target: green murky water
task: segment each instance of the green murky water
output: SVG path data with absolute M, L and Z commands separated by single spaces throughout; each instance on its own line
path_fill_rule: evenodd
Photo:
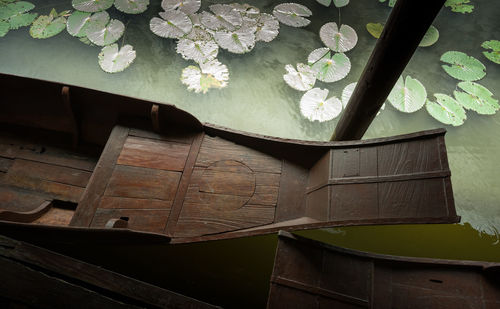
M 137 16 L 124 15 L 110 8 L 110 15 L 123 21 L 127 26 L 124 43 L 133 45 L 137 52 L 137 60 L 125 72 L 111 75 L 102 71 L 96 61 L 100 48 L 85 45 L 65 32 L 46 40 L 38 40 L 30 38 L 28 28 L 12 31 L 0 40 L 0 72 L 77 85 L 164 103 L 170 103 L 190 112 L 203 121 L 241 130 L 282 137 L 313 140 L 328 140 L 338 119 L 324 123 L 310 122 L 300 114 L 299 103 L 302 93 L 287 86 L 283 80 L 284 65 L 307 61 L 307 55 L 314 49 L 323 46 L 318 36 L 319 28 L 328 21 L 339 21 L 339 11 L 333 8 L 326 9 L 314 1 L 300 1 L 313 11 L 312 23 L 307 28 L 292 28 L 281 24 L 279 37 L 270 43 L 259 42 L 250 54 L 237 55 L 222 51 L 217 58 L 228 67 L 230 74 L 229 86 L 221 90 L 211 90 L 206 94 L 189 93 L 180 80 L 181 70 L 192 64 L 176 54 L 174 40 L 158 38 L 149 31 L 149 20 L 160 11 L 160 1 L 152 1 L 146 12 Z M 497 160 L 500 149 L 500 114 L 485 116 L 469 111 L 464 125 L 458 128 L 447 126 L 448 132 L 446 138 L 457 212 L 462 216 L 462 225 L 443 225 L 355 227 L 303 232 L 307 236 L 347 247 L 392 254 L 478 260 L 500 261 L 500 249 L 498 234 L 500 227 L 500 171 Z M 427 90 L 429 99 L 435 93 L 452 94 L 458 82 L 444 72 L 439 61 L 440 55 L 449 50 L 462 51 L 480 60 L 486 67 L 487 76 L 479 82 L 493 92 L 496 99 L 500 98 L 500 65 L 491 62 L 482 55 L 481 42 L 494 39 L 500 40 L 500 1 L 473 0 L 475 7 L 473 14 L 454 13 L 444 7 L 434 23 L 440 33 L 440 39 L 434 46 L 418 49 L 404 73 L 420 80 Z M 248 304 L 261 304 L 266 295 L 261 291 L 267 280 L 272 262 L 275 238 L 265 238 L 266 241 L 243 240 L 219 243 L 224 245 L 197 245 L 189 249 L 181 249 L 173 256 L 180 256 L 187 251 L 198 256 L 192 263 L 199 266 L 205 252 L 212 252 L 204 269 L 206 274 L 198 276 L 192 269 L 181 290 L 189 290 L 204 283 L 217 280 L 210 275 L 248 282 L 253 282 L 245 272 L 255 273 L 255 288 L 246 285 L 236 288 L 234 284 L 225 284 L 241 292 L 233 295 L 246 295 L 258 299 Z M 330 84 L 317 82 L 316 87 L 327 88 L 338 96 L 346 85 L 358 79 L 376 42 L 365 29 L 366 22 L 385 22 L 391 8 L 374 0 L 352 0 L 350 4 L 340 11 L 341 22 L 352 26 L 358 34 L 358 43 L 354 49 L 346 53 L 352 64 L 351 72 L 344 80 Z M 423 109 L 413 114 L 403 114 L 388 105 L 375 120 L 364 138 L 387 136 L 434 128 L 444 127 Z M 138 270 L 129 270 L 125 265 L 117 266 L 108 256 L 125 249 L 103 248 L 94 261 L 155 283 L 155 274 L 147 269 L 148 262 L 136 252 L 133 261 Z M 260 266 L 253 265 L 247 257 L 238 256 L 240 264 L 228 269 L 223 260 L 230 257 L 233 250 L 240 252 L 260 252 Z M 34 11 L 47 15 L 54 6 L 59 11 L 71 8 L 70 1 L 32 1 L 36 6 Z M 247 2 L 268 13 L 280 2 L 260 0 Z M 145 256 L 161 251 L 160 256 L 165 256 L 165 249 L 148 248 L 130 249 L 143 251 Z M 219 294 L 205 291 L 202 298 L 212 300 Z M 171 258 L 165 265 L 165 271 L 173 269 L 176 261 Z M 66 250 L 84 258 L 84 251 Z M 204 0 L 202 10 L 216 1 Z M 153 261 L 162 264 L 157 257 Z

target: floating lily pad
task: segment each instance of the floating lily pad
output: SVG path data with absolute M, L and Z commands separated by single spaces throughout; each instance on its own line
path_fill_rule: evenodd
M 252 50 L 255 45 L 255 28 L 242 27 L 237 30 L 232 32 L 228 31 L 217 31 L 213 36 L 216 42 L 220 47 L 229 51 L 230 52 L 240 54 L 246 53 Z
M 485 70 L 485 66 L 477 59 L 462 52 L 456 51 L 448 51 L 442 55 L 440 60 L 451 65 L 442 65 L 443 69 L 451 76 L 459 80 L 466 81 L 474 81 L 482 79 L 486 74 Z
M 273 15 L 282 23 L 289 26 L 296 27 L 304 27 L 309 25 L 310 21 L 306 17 L 312 16 L 312 12 L 306 7 L 302 5 L 295 3 L 284 3 L 276 6 L 273 10 Z
M 343 89 L 341 99 L 343 107 L 345 108 L 347 105 L 357 84 L 357 82 L 354 82 L 349 84 Z
M 188 39 L 183 38 L 178 41 L 176 49 L 177 53 L 181 54 L 184 59 L 189 60 L 193 60 L 198 63 L 203 63 L 214 59 L 217 57 L 219 46 L 212 40 L 201 40 L 195 41 Z
M 201 21 L 203 25 L 210 29 L 215 30 L 224 30 L 233 31 L 242 25 L 243 21 L 241 14 L 235 9 L 231 5 L 216 4 L 210 6 L 210 10 L 215 14 L 211 14 L 207 12 L 203 12 Z
M 475 111 L 480 114 L 489 115 L 493 115 L 499 110 L 500 106 L 498 101 L 492 97 L 493 95 L 488 89 L 481 85 L 474 82 L 460 82 L 457 86 L 466 92 L 454 91 L 454 95 L 458 103 L 460 103 L 464 108 Z
M 259 17 L 257 21 L 257 29 L 255 35 L 257 41 L 271 42 L 278 35 L 279 31 L 279 21 L 273 15 L 262 13 Z
M 292 65 L 288 64 L 284 67 L 287 72 L 283 77 L 285 81 L 288 85 L 294 89 L 301 91 L 305 91 L 309 90 L 313 88 L 316 81 L 316 75 L 317 73 L 308 66 L 302 63 L 298 63 L 296 71 Z
M 436 27 L 435 27 L 431 25 L 424 36 L 419 44 L 420 47 L 427 47 L 432 45 L 438 41 L 439 36 L 439 32 Z
M 85 12 L 92 12 L 90 13 L 106 10 L 112 6 L 114 2 L 114 0 L 72 0 L 72 6 L 77 10 Z
M 443 123 L 455 126 L 459 126 L 463 124 L 467 117 L 465 111 L 461 105 L 451 97 L 444 94 L 437 93 L 433 95 L 437 98 L 437 102 L 433 102 L 428 99 L 426 103 L 426 108 L 429 114 L 437 120 Z
M 116 9 L 122 12 L 129 14 L 139 14 L 145 12 L 147 9 L 149 4 L 149 0 L 115 0 L 114 5 Z
M 211 88 L 222 88 L 227 86 L 229 78 L 229 73 L 226 65 L 221 64 L 217 59 L 199 65 L 201 67 L 189 66 L 182 71 L 181 82 L 187 86 L 189 90 L 198 93 L 206 93 Z
M 374 37 L 378 39 L 380 36 L 383 30 L 384 26 L 384 24 L 380 23 L 368 23 L 366 26 L 367 31 Z
M 66 28 L 66 17 L 61 16 L 53 8 L 48 16 L 46 15 L 39 16 L 33 23 L 30 29 L 30 35 L 34 38 L 40 39 L 44 39 L 49 38 L 58 34 Z
M 248 4 L 230 3 L 232 4 L 228 4 L 235 9 L 237 11 L 243 16 L 245 17 L 256 18 L 259 16 L 260 12 L 259 8 L 252 6 Z
M 349 4 L 349 0 L 333 0 L 333 2 L 335 6 L 335 7 L 339 8 L 347 6 Z
M 103 25 L 100 23 L 90 24 L 87 29 L 87 36 L 90 41 L 94 44 L 100 46 L 110 45 L 118 40 L 123 34 L 125 30 L 125 26 L 120 20 L 112 19 L 107 25 Z
M 331 120 L 338 116 L 342 110 L 342 103 L 339 99 L 334 96 L 328 99 L 327 98 L 329 92 L 327 89 L 313 88 L 305 93 L 302 97 L 300 103 L 300 110 L 302 115 L 311 121 L 316 121 L 322 122 Z
M 106 11 L 98 12 L 93 14 L 86 12 L 76 11 L 67 19 L 67 30 L 70 35 L 78 37 L 85 37 L 87 34 L 87 29 L 90 25 L 95 24 L 99 24 L 104 26 L 108 23 L 110 18 L 108 13 Z
M 325 47 L 321 48 L 319 48 L 312 51 L 308 56 L 308 64 L 311 65 L 315 64 L 317 62 L 330 52 L 330 49 Z
M 211 34 L 202 26 L 197 25 L 193 25 L 192 30 L 187 35 L 182 38 L 185 38 L 194 41 L 206 41 L 213 40 L 212 34 Z
M 323 43 L 332 50 L 336 52 L 345 52 L 351 50 L 356 45 L 358 38 L 355 30 L 351 27 L 347 25 L 342 25 L 339 30 L 337 25 L 334 21 L 323 25 L 320 29 L 320 37 Z
M 404 81 L 401 75 L 390 93 L 388 97 L 389 102 L 398 110 L 402 112 L 408 113 L 412 113 L 421 109 L 424 105 L 426 101 L 427 95 L 425 88 L 418 80 L 409 76 L 408 75 Z
M 331 57 L 329 52 L 325 56 L 312 65 L 312 69 L 317 72 L 317 79 L 321 81 L 329 83 L 337 81 L 342 79 L 347 76 L 351 68 L 351 64 L 349 58 L 345 54 L 341 53 L 337 53 L 332 56 Z
M 201 0 L 163 0 L 161 4 L 162 8 L 166 11 L 173 10 L 179 10 L 189 15 L 194 13 L 198 11 L 201 6 Z
M 444 5 L 446 7 L 450 7 L 450 9 L 454 12 L 462 13 L 463 14 L 468 13 L 472 13 L 474 6 L 470 4 L 470 0 L 447 0 Z
M 331 4 L 332 0 L 316 0 L 316 1 L 324 6 L 329 7 Z
M 4 6 L 0 6 L 0 21 L 9 22 L 9 29 L 15 30 L 21 27 L 28 26 L 33 22 L 38 15 L 37 13 L 27 13 L 35 7 L 32 3 L 23 1 L 16 2 L 10 3 Z M 8 32 L 8 28 L 5 32 L 4 35 Z
M 495 63 L 500 64 L 500 41 L 496 40 L 489 40 L 491 41 L 486 41 L 482 43 L 481 47 L 492 50 L 491 52 L 485 51 L 483 53 L 487 59 L 488 58 L 491 61 Z
M 10 28 L 10 24 L 8 22 L 4 21 L 0 21 L 0 37 L 1 37 L 5 36 L 8 32 Z
M 113 44 L 104 47 L 101 51 L 98 56 L 98 61 L 101 68 L 106 72 L 111 73 L 115 73 L 120 72 L 124 70 L 132 64 L 136 57 L 136 53 L 131 45 L 126 45 L 119 49 L 117 44 Z
M 192 24 L 191 20 L 184 12 L 175 10 L 170 10 L 172 11 L 160 12 L 161 18 L 153 17 L 150 22 L 150 28 L 153 33 L 161 37 L 168 38 L 179 38 L 191 32 L 192 28 Z

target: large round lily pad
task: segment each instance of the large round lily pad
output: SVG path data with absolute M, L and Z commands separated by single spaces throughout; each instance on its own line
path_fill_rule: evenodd
M 480 114 L 491 115 L 495 114 L 499 110 L 500 106 L 498 101 L 492 97 L 493 95 L 488 89 L 481 85 L 474 82 L 461 82 L 457 85 L 465 92 L 458 91 L 454 91 L 454 95 L 458 103 L 460 103 L 464 108 L 475 111 Z
M 309 90 L 313 88 L 316 81 L 316 72 L 307 65 L 302 63 L 298 63 L 297 66 L 297 70 L 291 65 L 289 64 L 284 67 L 287 72 L 283 77 L 285 81 L 288 85 L 294 89 L 301 91 L 305 91 Z
M 257 20 L 257 29 L 255 34 L 256 38 L 256 41 L 271 42 L 278 35 L 279 31 L 279 21 L 272 14 L 261 13 Z
M 31 25 L 32 23 L 38 15 L 37 13 L 27 13 L 35 7 L 32 3 L 23 1 L 9 3 L 8 4 L 0 7 L 0 21 L 3 21 L 3 26 L 1 26 L 3 30 L 0 31 L 0 36 L 4 36 L 10 29 L 16 29 L 27 26 Z M 9 26 L 8 28 L 5 26 L 5 21 Z
M 216 4 L 210 6 L 210 10 L 214 13 L 203 12 L 201 21 L 203 25 L 210 29 L 215 30 L 219 30 L 234 31 L 242 25 L 243 19 L 240 13 L 236 9 L 229 5 Z
M 322 41 L 327 47 L 336 52 L 346 52 L 352 49 L 356 45 L 358 38 L 356 33 L 354 29 L 347 25 L 341 25 L 340 30 L 335 22 L 330 22 L 325 24 L 320 28 L 320 32 L 319 34 Z
M 423 107 L 426 101 L 427 95 L 425 87 L 416 79 L 409 76 L 407 76 L 405 80 L 400 76 L 397 82 L 390 93 L 388 99 L 391 105 L 401 112 L 410 113 L 417 111 Z
M 34 38 L 41 39 L 45 39 L 56 35 L 63 31 L 66 27 L 66 17 L 60 15 L 53 9 L 48 16 L 46 15 L 39 16 L 33 23 L 30 29 L 30 35 Z
M 178 41 L 176 49 L 177 53 L 181 54 L 184 59 L 189 60 L 193 60 L 198 63 L 203 63 L 212 60 L 216 58 L 218 53 L 219 47 L 213 40 L 200 40 L 194 41 L 186 38 L 182 38 Z
M 380 23 L 368 23 L 366 26 L 367 31 L 374 37 L 378 39 L 380 36 L 383 30 L 384 26 L 384 24 Z
M 198 11 L 201 6 L 201 0 L 163 0 L 161 3 L 162 8 L 166 11 L 173 10 L 179 10 L 189 15 L 194 13 Z
M 500 64 L 500 41 L 498 40 L 490 40 L 482 43 L 481 47 L 488 50 L 492 50 L 491 52 L 487 51 L 483 52 L 484 56 L 494 63 Z
M 131 45 L 126 45 L 119 49 L 117 44 L 112 44 L 104 47 L 101 51 L 98 56 L 98 61 L 101 68 L 106 72 L 111 73 L 115 73 L 120 72 L 126 69 L 135 60 L 136 56 L 136 52 Z
M 243 27 L 233 32 L 227 31 L 217 31 L 213 36 L 215 40 L 220 47 L 229 51 L 230 52 L 240 54 L 246 53 L 252 50 L 255 45 L 255 28 Z
M 168 38 L 179 38 L 191 32 L 192 28 L 192 24 L 191 20 L 184 12 L 175 10 L 170 10 L 172 11 L 160 12 L 161 18 L 153 17 L 150 22 L 150 28 L 153 33 L 161 37 Z
M 92 12 L 90 13 L 106 10 L 112 6 L 114 2 L 114 0 L 72 0 L 72 6 L 77 10 L 85 12 Z
M 306 7 L 300 4 L 294 3 L 284 3 L 276 6 L 273 10 L 273 15 L 282 23 L 289 26 L 296 27 L 304 27 L 309 25 L 310 21 L 306 17 L 312 16 L 312 12 Z
M 459 126 L 463 124 L 466 119 L 466 115 L 465 111 L 461 105 L 451 97 L 444 94 L 437 93 L 433 95 L 435 96 L 438 101 L 434 102 L 427 100 L 426 104 L 426 108 L 429 114 L 437 120 L 443 123 L 455 126 Z
M 350 71 L 351 65 L 349 58 L 345 54 L 341 53 L 337 53 L 332 56 L 329 55 L 332 53 L 327 53 L 325 56 L 312 65 L 312 69 L 317 72 L 317 79 L 321 81 L 329 83 L 337 81 L 342 79 L 346 77 Z
M 106 11 L 98 12 L 93 14 L 86 12 L 76 11 L 67 19 L 67 30 L 70 35 L 78 37 L 86 37 L 87 33 L 87 29 L 90 25 L 95 24 L 99 24 L 105 27 L 108 23 L 110 18 L 108 13 Z
M 466 81 L 476 81 L 482 79 L 486 74 L 485 70 L 485 66 L 477 59 L 462 52 L 456 51 L 448 51 L 442 55 L 440 60 L 450 65 L 442 65 L 443 69 L 451 76 L 459 80 Z
M 102 46 L 109 45 L 117 41 L 123 34 L 125 30 L 125 26 L 120 20 L 113 19 L 106 25 L 102 25 L 101 23 L 97 23 L 89 25 L 87 29 L 87 36 L 90 41 L 95 45 Z
M 116 9 L 122 12 L 129 14 L 139 14 L 145 12 L 147 9 L 149 4 L 149 0 L 115 0 L 114 5 Z
M 426 47 L 430 46 L 434 44 L 438 41 L 439 37 L 439 32 L 437 28 L 431 25 L 424 36 L 419 44 L 420 47 Z
M 212 88 L 222 88 L 227 86 L 229 78 L 229 73 L 226 65 L 221 64 L 217 59 L 215 59 L 202 64 L 198 67 L 194 66 L 189 66 L 182 71 L 181 82 L 187 86 L 188 90 L 198 93 L 205 93 Z
M 315 64 L 317 62 L 330 52 L 330 49 L 325 47 L 321 48 L 319 48 L 312 51 L 308 56 L 308 64 L 311 65 Z
M 338 116 L 342 110 L 342 102 L 338 98 L 334 96 L 327 99 L 329 91 L 327 89 L 313 88 L 305 93 L 302 97 L 300 103 L 300 110 L 302 115 L 311 121 L 316 121 L 323 122 L 331 120 Z

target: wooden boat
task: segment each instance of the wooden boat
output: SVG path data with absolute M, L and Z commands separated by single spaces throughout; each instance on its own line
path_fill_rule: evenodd
M 174 292 L 143 282 L 122 275 L 42 248 L 8 238 L 0 235 L 0 268 L 2 272 L 2 279 L 0 283 L 0 302 L 3 308 L 163 308 L 177 309 L 182 308 L 200 309 L 205 308 L 220 308 Z
M 284 232 L 280 232 L 269 297 L 268 308 L 434 308 L 500 308 L 500 263 L 402 257 L 369 253 L 337 247 Z
M 247 236 L 276 232 L 281 229 L 290 230 L 352 225 L 426 223 L 452 223 L 460 221 L 455 211 L 443 129 L 434 130 L 393 137 L 349 142 L 318 142 L 283 139 L 245 133 L 201 123 L 193 116 L 174 107 L 73 86 L 0 74 L 0 82 L 5 89 L 0 107 L 0 123 L 2 127 L 0 148 L 0 233 L 23 239 L 44 238 L 53 241 L 76 241 L 90 238 L 102 241 L 123 241 L 134 239 L 180 243 Z

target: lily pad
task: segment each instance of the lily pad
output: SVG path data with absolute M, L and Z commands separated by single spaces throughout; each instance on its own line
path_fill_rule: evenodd
M 198 66 L 200 67 L 193 66 L 189 66 L 182 71 L 181 82 L 187 86 L 189 90 L 198 93 L 206 93 L 211 88 L 222 88 L 227 86 L 229 78 L 229 73 L 226 65 L 221 64 L 217 59 L 215 59 Z
M 342 103 L 339 99 L 334 96 L 328 99 L 327 98 L 329 92 L 327 89 L 313 88 L 305 93 L 302 97 L 300 103 L 300 110 L 302 115 L 311 121 L 316 121 L 323 122 L 331 120 L 338 116 L 342 110 Z
M 30 29 L 30 35 L 34 38 L 40 39 L 44 39 L 49 38 L 58 34 L 63 31 L 66 27 L 66 17 L 58 15 L 54 8 L 52 10 L 48 16 L 46 15 L 39 16 L 33 23 Z
M 358 38 L 356 33 L 354 29 L 347 25 L 342 25 L 339 30 L 336 22 L 330 22 L 323 25 L 320 29 L 320 37 L 323 43 L 332 50 L 336 52 L 345 52 L 351 50 L 356 45 Z
M 189 15 L 194 13 L 198 11 L 201 6 L 201 0 L 163 0 L 161 4 L 162 8 L 166 11 L 173 10 L 179 10 Z
M 136 57 L 136 53 L 131 45 L 126 45 L 119 49 L 117 44 L 112 44 L 102 48 L 102 49 L 98 56 L 99 62 L 100 67 L 106 72 L 111 73 L 115 73 L 120 72 L 124 70 L 132 64 Z
M 500 64 L 500 41 L 496 40 L 490 40 L 482 43 L 481 47 L 485 49 L 489 49 L 493 50 L 491 52 L 485 51 L 483 53 L 487 59 L 488 58 L 491 61 L 495 63 Z
M 10 3 L 4 6 L 0 6 L 0 21 L 9 22 L 9 29 L 15 30 L 21 27 L 28 26 L 33 22 L 38 15 L 37 13 L 27 13 L 35 7 L 32 3 L 23 1 L 16 2 Z M 8 29 L 4 31 L 4 36 L 8 31 Z
M 308 56 L 308 64 L 311 65 L 315 64 L 317 62 L 330 52 L 330 49 L 325 47 L 321 48 L 319 48 L 312 51 Z
M 10 24 L 8 22 L 4 21 L 0 21 L 0 37 L 4 37 L 8 32 L 10 28 Z
M 422 108 L 425 104 L 427 96 L 427 93 L 425 88 L 417 79 L 413 79 L 411 76 L 407 76 L 405 80 L 403 80 L 401 75 L 390 93 L 388 97 L 389 102 L 398 110 L 402 112 L 408 113 L 412 113 L 417 111 Z
M 442 55 L 440 60 L 451 65 L 442 65 L 443 69 L 451 76 L 459 80 L 466 81 L 474 81 L 482 79 L 486 74 L 485 70 L 485 66 L 477 59 L 462 52 L 456 51 L 448 51 Z
M 305 91 L 309 90 L 313 88 L 316 81 L 316 75 L 317 73 L 308 66 L 302 63 L 298 63 L 296 71 L 292 65 L 288 64 L 285 67 L 285 69 L 288 73 L 283 76 L 284 79 L 287 84 L 294 89 L 301 91 Z
M 433 95 L 437 98 L 437 102 L 433 102 L 428 99 L 426 103 L 426 108 L 429 114 L 437 120 L 443 123 L 455 126 L 459 126 L 463 124 L 467 117 L 465 111 L 461 105 L 451 97 L 444 94 L 437 93 Z
M 231 3 L 230 6 L 232 7 L 237 11 L 244 17 L 254 18 L 258 18 L 260 14 L 260 9 L 251 5 L 247 4 Z
M 384 26 L 384 24 L 380 23 L 368 23 L 366 26 L 367 31 L 374 37 L 378 39 L 380 36 L 383 30 Z
M 447 0 L 444 5 L 446 7 L 450 7 L 450 9 L 454 12 L 462 13 L 463 14 L 468 13 L 472 13 L 474 6 L 470 4 L 470 0 Z
M 211 14 L 207 12 L 203 12 L 201 21 L 203 25 L 210 29 L 215 30 L 224 30 L 233 31 L 242 25 L 243 21 L 241 14 L 235 9 L 231 5 L 216 4 L 210 6 L 210 10 L 215 14 Z
M 389 0 L 388 2 L 388 6 L 390 7 L 394 7 L 397 1 L 398 0 Z M 383 3 L 387 1 L 385 0 L 379 0 L 379 2 Z
M 316 0 L 316 1 L 324 6 L 329 7 L 331 4 L 332 0 Z
M 220 47 L 229 51 L 230 52 L 240 54 L 246 53 L 252 50 L 255 45 L 256 40 L 255 37 L 255 28 L 242 27 L 237 30 L 232 32 L 228 31 L 217 31 L 213 36 L 216 42 Z
M 168 38 L 179 38 L 191 32 L 192 28 L 192 24 L 191 20 L 184 12 L 175 10 L 170 10 L 172 11 L 160 12 L 161 18 L 153 17 L 150 22 L 150 28 L 153 33 L 161 37 Z
M 255 35 L 256 41 L 271 42 L 278 35 L 279 31 L 279 21 L 273 15 L 262 13 L 259 17 L 257 21 L 257 29 Z
M 214 59 L 217 57 L 219 46 L 212 40 L 202 40 L 194 41 L 186 38 L 182 38 L 178 41 L 176 49 L 177 53 L 181 54 L 184 59 L 189 60 L 193 60 L 198 63 L 203 63 Z
M 95 24 L 99 24 L 104 26 L 108 23 L 110 18 L 108 13 L 106 11 L 98 12 L 93 14 L 86 12 L 76 11 L 67 19 L 67 30 L 70 35 L 78 37 L 85 37 L 87 34 L 87 29 L 90 25 Z
M 335 7 L 339 8 L 347 6 L 349 4 L 349 0 L 333 0 L 333 2 L 335 6 Z
M 72 6 L 77 10 L 85 12 L 92 12 L 90 13 L 106 10 L 112 6 L 114 2 L 114 0 L 72 0 Z
M 125 26 L 120 20 L 112 19 L 107 25 L 103 25 L 99 23 L 92 24 L 88 26 L 87 31 L 87 36 L 90 41 L 94 44 L 100 46 L 110 45 L 118 40 L 123 34 L 125 30 Z
M 489 115 L 493 115 L 499 110 L 500 106 L 498 101 L 492 97 L 493 95 L 488 89 L 481 85 L 474 82 L 461 82 L 457 85 L 465 92 L 458 91 L 454 91 L 454 95 L 456 99 L 464 108 L 475 111 L 480 114 Z
M 306 7 L 302 5 L 295 3 L 284 3 L 276 6 L 273 10 L 273 15 L 282 23 L 289 26 L 296 27 L 304 27 L 309 25 L 310 21 L 306 17 L 312 16 L 312 12 Z
M 419 44 L 420 47 L 427 47 L 432 45 L 438 41 L 439 36 L 439 32 L 436 27 L 435 27 L 431 25 L 424 36 Z
M 149 4 L 149 0 L 115 0 L 114 5 L 116 9 L 122 12 L 129 14 L 139 14 L 145 12 L 147 9 Z
M 341 99 L 343 107 L 345 108 L 347 105 L 357 84 L 357 82 L 354 82 L 349 84 L 343 89 Z
M 329 52 L 325 56 L 312 65 L 312 69 L 317 72 L 317 79 L 321 81 L 329 83 L 337 81 L 342 79 L 347 76 L 351 68 L 351 64 L 349 58 L 345 54 L 341 53 L 337 53 L 332 56 L 331 57 Z

